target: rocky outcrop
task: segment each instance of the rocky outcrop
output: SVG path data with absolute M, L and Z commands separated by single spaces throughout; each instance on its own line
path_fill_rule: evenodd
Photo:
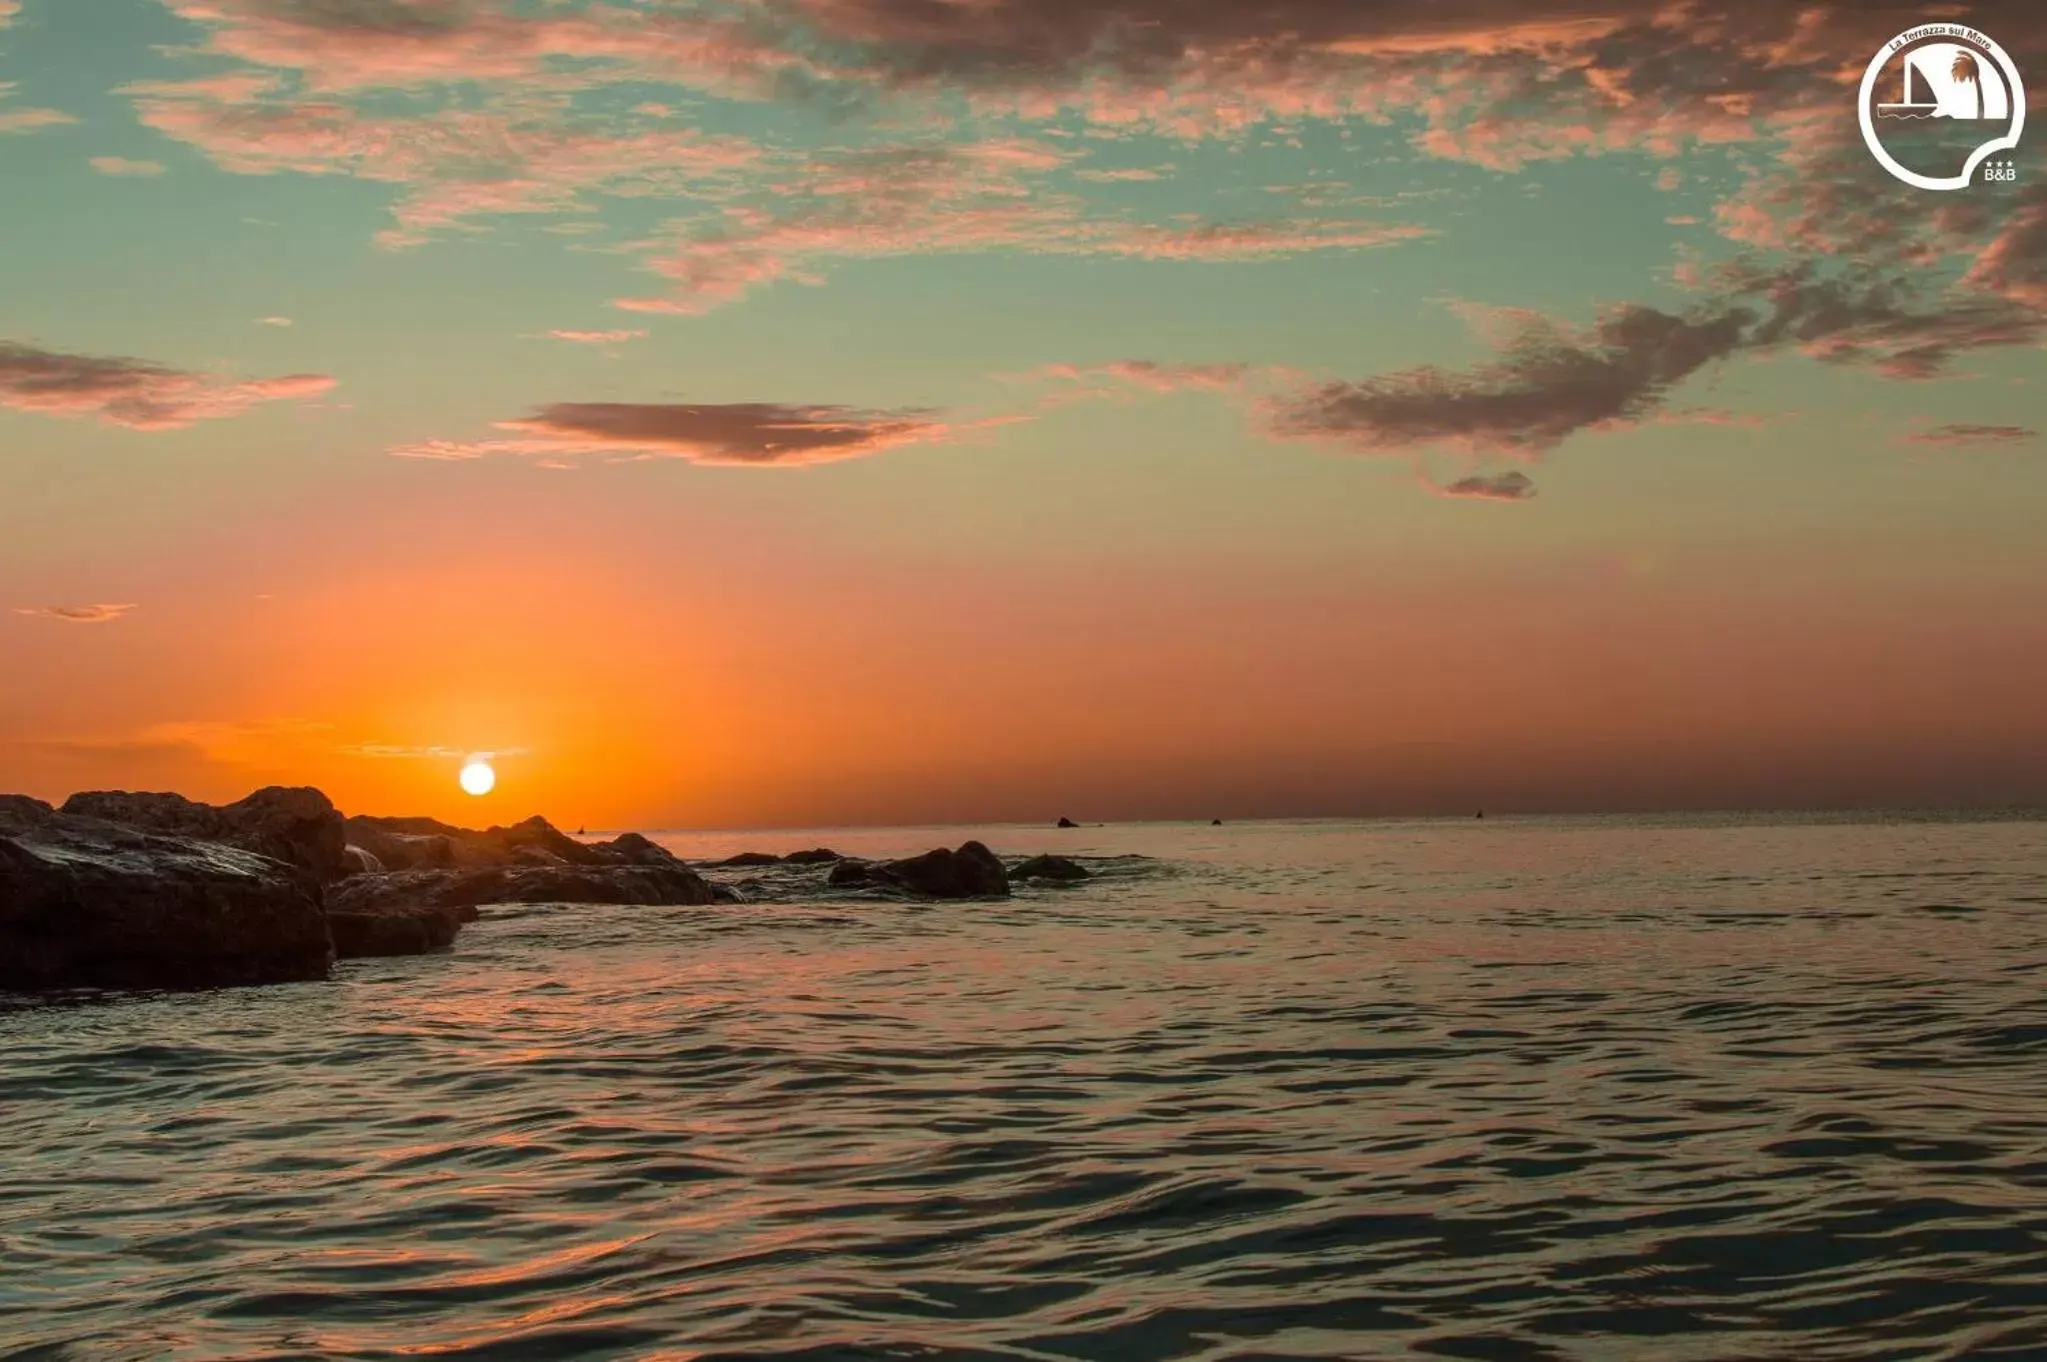
M 677 861 L 668 865 L 513 866 L 468 870 L 420 870 L 356 876 L 331 888 L 328 903 L 329 918 L 424 909 L 470 909 L 487 904 L 548 902 L 635 905 L 703 905 L 737 900 L 731 889 L 713 884 Z
M 981 898 L 1007 898 L 1010 893 L 1008 875 L 1000 859 L 978 841 L 969 841 L 956 850 L 937 849 L 916 857 L 883 862 L 840 860 L 827 877 L 827 885 L 838 887 L 875 888 L 908 894 L 916 897 L 953 900 Z
M 150 831 L 72 812 L 19 796 L 0 797 L 0 989 L 34 990 L 71 987 L 192 988 L 326 978 L 333 956 L 328 925 L 306 867 L 226 844 Z M 135 807 L 155 821 L 196 816 L 158 796 L 144 796 Z M 82 797 L 86 807 L 124 808 L 110 796 Z M 282 818 L 272 829 L 300 829 L 298 819 Z M 293 798 L 280 806 L 311 807 Z M 313 838 L 294 845 L 318 846 Z
M 541 851 L 566 865 L 599 865 L 607 862 L 604 853 L 595 846 L 578 841 L 537 816 L 509 826 L 497 826 L 481 831 L 460 828 L 429 818 L 395 818 L 358 815 L 346 820 L 347 841 L 376 855 L 389 869 L 469 869 L 516 864 L 522 853 Z
M 1061 829 L 1077 829 L 1079 825 L 1063 815 L 1057 822 L 1055 826 Z
M 328 923 L 337 959 L 419 955 L 451 947 L 464 921 L 475 920 L 475 909 L 460 910 L 455 908 L 394 906 L 370 911 L 328 911 Z
M 807 865 L 828 864 L 842 859 L 839 853 L 826 848 L 814 848 L 781 855 L 762 852 L 745 852 L 719 860 L 704 863 L 707 868 L 755 868 L 781 864 L 794 865 Z
M 352 874 L 356 867 L 347 854 L 343 818 L 323 792 L 307 787 L 267 787 L 229 805 L 211 806 L 168 793 L 120 792 L 88 792 L 71 795 L 60 811 L 167 836 L 205 841 L 253 852 L 297 868 L 314 885 Z
M 1061 882 L 1077 882 L 1092 878 L 1089 871 L 1070 859 L 1053 855 L 1038 855 L 1024 860 L 1009 868 L 1008 873 L 1011 879 L 1031 879 Z

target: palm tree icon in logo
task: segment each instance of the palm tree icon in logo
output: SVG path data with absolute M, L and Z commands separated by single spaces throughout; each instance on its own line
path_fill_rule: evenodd
M 1980 78 L 1979 64 L 1973 55 L 1965 50 L 1957 52 L 1949 74 L 1956 82 L 1969 85 L 1974 89 L 1976 106 L 1975 119 L 1981 121 L 1984 117 L 1984 93 Z

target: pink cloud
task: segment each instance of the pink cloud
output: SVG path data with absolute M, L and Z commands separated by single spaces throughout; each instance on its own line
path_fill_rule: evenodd
M 590 345 L 603 345 L 618 344 L 647 337 L 650 333 L 644 329 L 594 330 L 566 330 L 558 329 L 547 332 L 549 338 L 572 343 Z
M 1967 423 L 1949 423 L 1910 433 L 1902 438 L 1908 443 L 1943 447 L 2006 446 L 2027 443 L 2039 438 L 2040 433 L 2032 428 L 2013 425 L 1998 425 Z
M 105 604 L 107 603 L 83 605 L 52 605 L 16 608 L 18 614 L 63 622 L 85 624 L 99 624 L 114 622 L 137 607 L 132 603 Z
M 134 359 L 53 352 L 18 343 L 0 341 L 0 408 L 71 418 L 96 417 L 105 423 L 142 431 L 175 429 L 201 421 L 234 417 L 263 402 L 310 399 L 331 391 L 335 380 L 324 375 L 304 374 L 265 379 L 231 381 Z
M 814 282 L 823 263 L 839 259 L 1008 250 L 1047 254 L 1107 255 L 1160 260 L 1254 260 L 1318 251 L 1363 249 L 1413 240 L 1431 234 L 1418 226 L 1359 221 L 1291 218 L 1235 223 L 1178 222 L 1164 225 L 1096 216 L 1083 199 L 1043 182 L 1073 159 L 1065 150 L 1018 139 L 998 139 L 979 143 L 893 146 L 808 158 L 778 185 L 770 203 L 728 206 L 718 218 L 688 230 L 646 267 L 672 284 L 667 294 L 619 299 L 614 304 L 628 311 L 691 314 L 712 310 L 778 279 Z
M 116 156 L 103 156 L 90 159 L 90 164 L 94 170 L 103 175 L 118 177 L 148 177 L 159 176 L 165 173 L 165 167 L 157 161 L 132 159 Z

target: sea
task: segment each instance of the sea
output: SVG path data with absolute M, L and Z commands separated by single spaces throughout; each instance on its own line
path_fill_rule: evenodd
M 0 1014 L 0 1356 L 9 1359 L 543 1359 L 1277 1362 L 1281 1359 L 1744 1360 L 2047 1358 L 2047 820 L 1949 814 L 999 826 L 663 835 L 684 856 L 826 847 L 871 857 L 980 839 L 1002 853 L 1072 855 L 1095 873 L 1079 887 L 1026 887 L 1009 901 L 915 905 L 833 896 L 817 871 L 731 872 L 767 901 L 712 908 L 523 906 L 488 909 L 448 954 L 345 963 L 328 982 L 185 994 L 12 999 Z

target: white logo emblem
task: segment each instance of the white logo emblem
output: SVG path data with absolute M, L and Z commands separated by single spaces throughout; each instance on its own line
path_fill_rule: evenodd
M 1985 34 L 1961 25 L 1935 23 L 1909 29 L 1886 44 L 1872 59 L 1861 82 L 1858 105 L 1861 128 L 1869 151 L 1888 172 L 1905 183 L 1927 190 L 1962 190 L 1973 182 L 1978 166 L 1996 154 L 2016 148 L 2024 125 L 2027 99 L 2019 73 L 2008 54 Z M 2016 167 L 2004 160 L 1985 168 L 1985 180 L 2014 179 Z

